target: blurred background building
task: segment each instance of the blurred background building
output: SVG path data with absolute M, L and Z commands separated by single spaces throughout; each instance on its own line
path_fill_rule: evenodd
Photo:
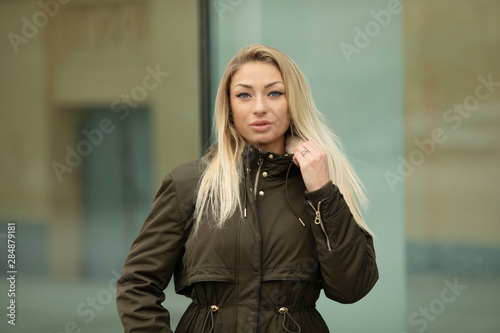
M 7 222 L 16 221 L 18 279 L 16 299 L 18 303 L 16 328 L 1 320 L 2 332 L 122 332 L 114 301 L 114 285 L 126 255 L 145 218 L 161 179 L 176 166 L 199 156 L 208 140 L 215 93 L 225 65 L 239 48 L 252 42 L 274 46 L 293 58 L 309 80 L 315 102 L 343 143 L 366 187 L 371 204 L 365 217 L 377 235 L 376 247 L 381 278 L 371 294 L 355 305 L 338 305 L 322 297 L 317 305 L 333 332 L 440 332 L 500 332 L 500 273 L 500 2 L 495 0 L 457 1 L 344 0 L 340 1 L 258 0 L 0 0 L 0 102 L 0 148 L 3 156 L 0 165 L 0 306 L 7 307 Z M 165 306 L 171 310 L 174 327 L 189 301 L 168 287 Z

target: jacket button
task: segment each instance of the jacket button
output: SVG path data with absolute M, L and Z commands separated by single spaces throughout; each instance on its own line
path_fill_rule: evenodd
M 264 196 L 264 192 L 262 191 L 260 191 L 259 194 L 260 196 Z
M 212 312 L 217 312 L 219 309 L 219 307 L 215 305 L 211 305 L 210 309 L 211 309 Z
M 271 154 L 270 153 L 268 157 L 270 158 L 268 159 L 272 159 L 275 157 Z
M 267 177 L 268 175 L 268 173 L 267 172 L 263 172 L 262 175 L 263 177 Z

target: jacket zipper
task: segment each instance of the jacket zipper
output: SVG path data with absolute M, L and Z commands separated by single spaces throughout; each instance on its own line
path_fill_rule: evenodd
M 262 278 L 262 232 L 261 228 L 260 221 L 257 211 L 257 205 L 256 201 L 257 197 L 257 188 L 261 169 L 263 162 L 262 156 L 259 156 L 258 164 L 258 168 L 256 176 L 253 190 L 254 194 L 254 201 L 253 203 L 255 208 L 257 224 L 259 229 L 259 244 L 260 248 L 259 255 L 260 256 L 259 261 L 259 265 L 260 279 L 258 284 L 257 305 L 257 312 L 255 332 L 257 332 L 259 325 L 259 310 L 260 298 Z
M 253 193 L 254 191 L 254 198 L 256 201 L 257 195 L 257 189 L 258 183 L 260 176 L 260 171 L 263 163 L 263 159 L 262 156 L 259 156 L 258 164 L 258 168 L 255 181 L 254 188 Z
M 330 241 L 322 220 L 320 211 L 321 201 L 318 204 L 318 208 L 316 209 L 309 199 L 308 202 L 315 212 L 316 216 L 314 222 L 316 225 L 320 225 L 321 229 L 325 235 L 327 247 L 329 252 L 333 251 L 332 250 Z

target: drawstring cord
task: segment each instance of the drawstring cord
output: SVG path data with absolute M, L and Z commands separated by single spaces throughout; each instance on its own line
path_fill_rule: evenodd
M 202 333 L 206 330 L 205 329 L 207 323 L 210 317 L 211 324 L 211 327 L 208 333 L 212 333 L 214 328 L 214 312 L 217 312 L 219 308 L 215 305 L 211 305 L 208 309 L 207 314 L 205 318 L 204 323 L 202 329 Z
M 285 185 L 285 189 L 287 201 L 289 206 L 294 214 L 302 225 L 304 227 L 306 226 L 304 222 L 302 220 L 298 215 L 291 204 L 290 201 L 288 193 L 288 183 L 289 173 L 294 162 L 292 161 L 289 166 L 286 174 Z
M 285 330 L 290 333 L 299 333 L 301 332 L 301 328 L 300 326 L 293 318 L 289 313 L 288 310 L 289 309 L 285 307 L 281 307 L 278 311 L 279 313 L 283 315 L 283 321 L 282 325 Z M 290 330 L 287 328 L 285 322 L 286 324 L 287 315 L 294 324 L 295 324 L 298 329 L 299 330 L 295 332 Z
M 245 172 L 244 186 L 245 200 L 245 205 L 243 214 L 245 219 L 247 216 L 247 208 L 248 204 L 247 199 L 248 201 L 247 194 L 247 180 L 250 179 L 250 175 L 249 174 L 250 170 L 249 163 L 249 153 L 252 147 L 248 146 L 247 150 L 246 167 L 246 169 L 244 164 Z
M 214 324 L 213 316 L 213 312 L 210 310 L 208 310 L 207 315 L 206 315 L 202 329 L 202 332 L 206 331 L 205 330 L 206 325 L 209 318 L 211 319 L 211 327 L 208 333 L 209 333 L 213 332 Z

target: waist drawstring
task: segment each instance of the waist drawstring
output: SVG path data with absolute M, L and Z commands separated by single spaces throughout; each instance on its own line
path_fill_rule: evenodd
M 218 311 L 219 307 L 215 305 L 211 305 L 208 309 L 207 314 L 204 321 L 202 329 L 202 333 L 205 332 L 206 325 L 209 319 L 210 319 L 211 323 L 211 327 L 208 333 L 212 333 L 214 329 L 214 313 Z
M 283 314 L 283 320 L 282 325 L 285 330 L 290 333 L 299 333 L 301 332 L 301 328 L 299 324 L 295 321 L 289 313 L 288 310 L 289 309 L 285 307 L 281 307 L 278 311 L 282 316 Z M 286 323 L 287 315 L 294 324 L 295 324 L 298 329 L 299 330 L 295 332 L 290 330 L 286 327 Z

